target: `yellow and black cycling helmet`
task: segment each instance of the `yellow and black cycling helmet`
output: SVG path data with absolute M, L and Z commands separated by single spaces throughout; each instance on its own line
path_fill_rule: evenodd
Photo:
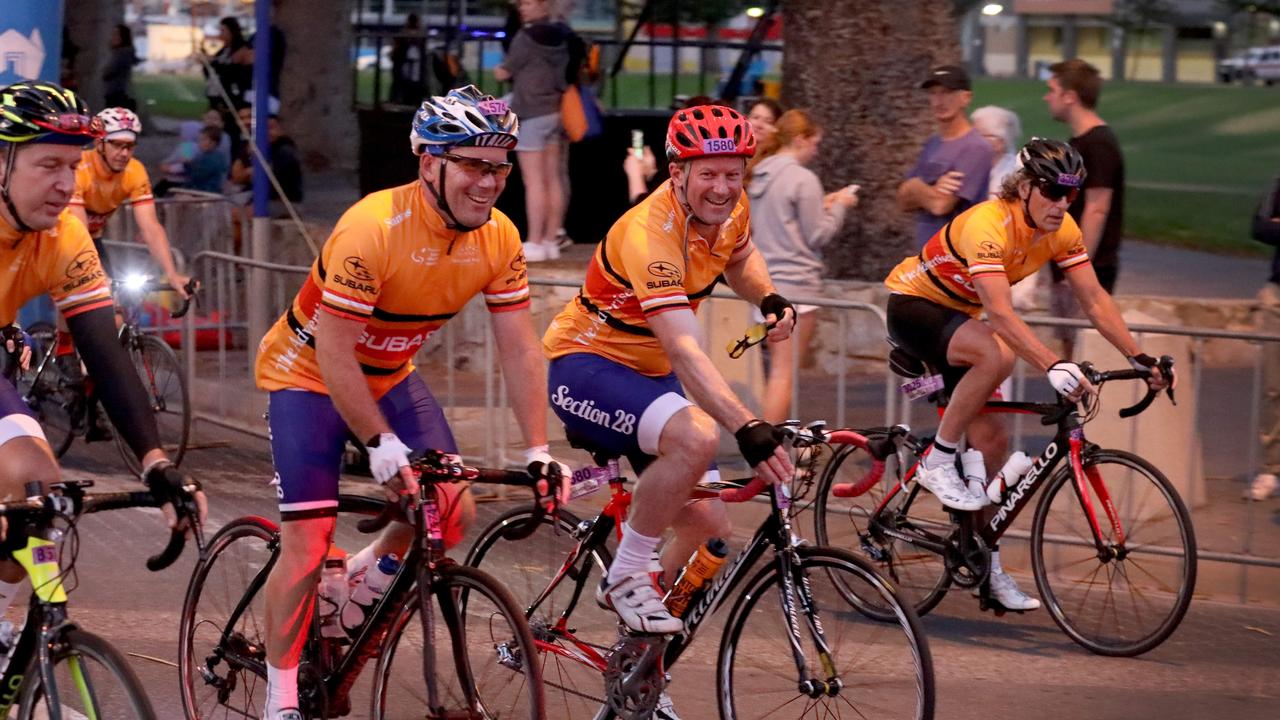
M 87 104 L 75 93 L 52 83 L 40 82 L 20 82 L 0 89 L 0 141 L 12 144 L 43 143 L 86 145 L 105 134 L 103 122 L 90 114 Z

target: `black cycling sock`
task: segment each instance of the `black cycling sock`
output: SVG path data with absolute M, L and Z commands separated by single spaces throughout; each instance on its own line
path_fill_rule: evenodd
M 932 469 L 940 466 L 946 463 L 954 463 L 957 446 L 949 444 L 936 438 L 924 458 L 924 467 L 927 469 Z

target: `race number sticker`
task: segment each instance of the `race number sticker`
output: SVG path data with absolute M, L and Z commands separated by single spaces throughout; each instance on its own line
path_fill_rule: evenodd
M 504 115 L 508 112 L 509 108 L 508 104 L 500 99 L 481 101 L 475 104 L 485 115 Z
M 937 374 L 923 376 L 904 383 L 900 387 L 901 391 L 907 396 L 909 400 L 915 400 L 929 395 L 942 390 L 944 386 L 943 378 Z
M 58 551 L 56 546 L 50 545 L 46 546 L 37 546 L 32 549 L 33 562 L 38 565 L 45 564 L 58 564 Z
M 703 148 L 703 152 L 707 154 L 732 153 L 737 150 L 736 142 L 729 138 L 711 138 L 702 140 Z

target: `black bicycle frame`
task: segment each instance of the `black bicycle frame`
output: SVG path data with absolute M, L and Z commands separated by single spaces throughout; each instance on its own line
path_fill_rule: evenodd
M 8 717 L 9 711 L 19 699 L 28 666 L 34 657 L 48 655 L 53 644 L 60 633 L 76 626 L 69 622 L 65 603 L 45 603 L 33 593 L 27 618 L 4 672 L 0 677 L 0 717 Z M 52 657 L 41 657 L 48 662 L 41 664 L 45 688 L 56 688 L 56 682 L 53 676 Z M 59 720 L 62 712 L 55 702 L 49 702 L 50 720 Z M 54 692 L 48 692 L 47 696 L 53 696 Z

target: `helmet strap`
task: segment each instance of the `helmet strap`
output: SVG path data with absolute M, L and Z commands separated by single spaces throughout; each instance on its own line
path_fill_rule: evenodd
M 15 205 L 12 201 L 9 190 L 16 163 L 15 159 L 18 149 L 17 144 L 10 143 L 6 159 L 5 181 L 0 187 L 0 195 L 19 232 L 26 233 L 34 231 L 20 216 Z
M 1033 230 L 1037 230 L 1038 226 L 1034 220 L 1029 207 L 1031 193 L 1029 192 L 1025 198 L 1022 198 L 1022 206 L 1025 223 Z M 1035 191 L 1035 187 L 1031 187 L 1031 192 Z
M 465 232 L 476 230 L 480 226 L 469 226 L 462 223 L 453 214 L 446 197 L 445 176 L 445 168 L 446 160 L 440 158 L 438 175 L 439 191 L 424 179 L 422 181 L 435 200 L 438 208 L 445 217 L 446 225 L 449 229 Z

